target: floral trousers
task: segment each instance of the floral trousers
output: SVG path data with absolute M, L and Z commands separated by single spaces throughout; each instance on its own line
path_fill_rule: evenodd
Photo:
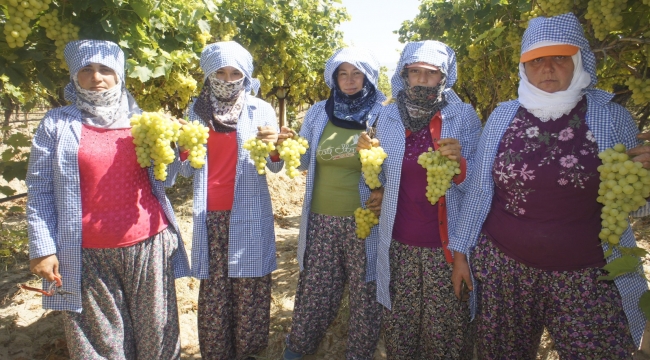
M 346 281 L 349 287 L 349 301 L 350 313 L 346 355 L 346 359 L 372 359 L 377 345 L 381 322 L 381 306 L 376 300 L 376 282 L 365 282 L 366 264 L 366 256 L 365 241 L 357 238 L 355 232 L 356 224 L 353 216 L 343 217 L 310 213 L 303 271 L 300 273 L 294 307 L 291 331 L 287 339 L 287 347 L 292 351 L 303 354 L 310 354 L 316 351 L 328 328 L 337 315 Z
M 452 265 L 447 262 L 442 248 L 428 248 L 408 245 L 393 240 L 390 249 L 390 258 L 391 278 L 390 282 L 391 310 L 385 309 L 383 320 L 387 359 L 472 359 L 474 354 L 472 324 L 470 322 L 469 302 L 461 302 L 455 297 L 451 280 Z
M 561 359 L 632 359 L 631 354 L 634 350 L 633 342 L 622 306 L 621 297 L 613 281 L 600 281 L 596 279 L 601 275 L 605 275 L 605 271 L 599 268 L 592 268 L 570 271 L 547 271 L 529 267 L 507 256 L 490 241 L 485 235 L 481 234 L 478 244 L 472 256 L 473 273 L 477 282 L 479 309 L 477 329 L 477 346 L 479 359 L 535 359 L 544 327 L 548 330 L 555 343 L 555 348 Z
M 269 337 L 271 290 L 271 273 L 261 277 L 247 278 L 228 278 L 228 252 L 230 211 L 209 211 L 207 217 L 209 252 L 209 278 L 201 281 L 199 293 L 197 321 L 200 348 L 202 359 L 211 360 L 221 360 L 244 359 L 261 351 L 267 347 Z
M 69 352 L 72 359 L 87 360 L 101 359 L 122 360 L 157 360 L 180 359 L 179 322 L 172 259 L 178 246 L 178 237 L 168 228 L 158 234 L 144 241 L 128 247 L 99 249 L 82 248 L 82 277 L 81 281 L 82 313 L 64 311 L 63 321 Z

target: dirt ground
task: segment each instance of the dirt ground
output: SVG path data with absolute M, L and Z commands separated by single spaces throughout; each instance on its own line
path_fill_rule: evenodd
M 18 256 L 13 260 L 0 264 L 0 359 L 15 360 L 41 359 L 52 360 L 69 359 L 59 311 L 43 311 L 39 294 L 18 289 L 17 285 L 23 283 L 40 287 L 40 281 L 29 273 L 27 257 Z M 296 260 L 297 240 L 304 184 L 304 176 L 291 180 L 283 174 L 268 174 L 276 220 L 277 254 L 278 268 L 273 274 L 270 337 L 268 348 L 256 359 L 280 359 L 285 335 L 289 331 L 299 268 Z M 176 281 L 181 332 L 182 359 L 200 359 L 196 323 L 199 280 L 190 278 L 183 278 Z M 304 359 L 344 359 L 345 345 L 347 330 L 348 305 L 345 299 L 337 318 L 330 328 L 317 353 Z M 189 181 L 181 181 L 167 193 L 174 206 L 188 253 L 191 246 L 192 214 L 191 185 Z M 650 219 L 640 219 L 633 224 L 641 246 L 650 249 Z M 537 359 L 542 360 L 556 360 L 559 356 L 552 350 L 553 344 L 549 337 L 545 334 Z M 24 215 L 15 215 L 2 219 L 3 225 L 10 226 L 24 225 Z M 386 359 L 383 341 L 380 341 L 374 359 Z M 638 354 L 635 359 L 647 359 L 643 354 Z M 24 199 L 16 202 L 17 206 L 24 206 Z M 650 268 L 645 266 L 646 274 L 650 274 Z M 645 263 L 650 265 L 650 259 L 646 258 Z

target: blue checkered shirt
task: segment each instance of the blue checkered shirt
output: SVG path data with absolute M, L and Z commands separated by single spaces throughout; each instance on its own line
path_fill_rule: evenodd
M 377 138 L 388 155 L 382 167 L 382 171 L 385 177 L 383 202 L 379 226 L 379 241 L 377 259 L 377 300 L 387 308 L 391 310 L 390 287 L 390 270 L 389 251 L 392 238 L 393 227 L 396 215 L 403 158 L 405 147 L 405 130 L 396 104 L 392 104 L 385 107 L 379 118 L 377 128 Z M 450 103 L 441 110 L 442 120 L 441 138 L 453 138 L 458 139 L 462 147 L 461 152 L 467 163 L 467 169 L 470 171 L 481 130 L 481 123 L 475 111 L 471 105 L 463 103 L 460 99 L 449 96 L 449 92 L 447 98 Z M 447 216 L 449 233 L 453 232 L 458 222 L 460 205 L 463 195 L 458 185 L 452 182 L 452 187 L 446 191 Z
M 511 101 L 498 106 L 488 120 L 478 145 L 471 176 L 464 182 L 468 184 L 466 194 L 460 208 L 460 217 L 454 233 L 450 235 L 449 249 L 470 255 L 476 243 L 484 222 L 490 209 L 495 187 L 492 175 L 492 169 L 500 141 L 515 115 L 520 105 L 518 101 Z M 638 145 L 636 125 L 629 112 L 619 105 L 610 101 L 613 95 L 602 90 L 587 90 L 588 109 L 586 116 L 586 123 L 596 138 L 600 152 L 622 142 L 629 148 Z M 618 277 L 615 282 L 623 300 L 623 307 L 627 316 L 634 341 L 639 345 L 646 321 L 638 305 L 639 298 L 643 292 L 647 290 L 647 281 L 638 273 Z M 626 247 L 637 246 L 632 230 L 628 227 L 622 236 L 620 244 Z M 615 251 L 608 261 L 620 256 L 619 252 Z M 603 245 L 603 250 L 607 251 L 607 245 Z M 471 311 L 475 314 L 475 306 Z
M 268 274 L 277 268 L 275 247 L 274 216 L 266 176 L 258 174 L 254 162 L 250 157 L 249 151 L 242 148 L 243 142 L 257 135 L 257 126 L 277 126 L 275 111 L 269 104 L 249 94 L 246 98 L 245 105 L 237 124 L 238 157 L 236 167 L 234 198 L 230 219 L 228 253 L 228 277 L 260 277 Z M 209 277 L 209 261 L 207 219 L 207 188 L 209 165 L 209 159 L 206 159 L 206 164 L 199 169 L 192 168 L 187 160 L 182 163 L 176 161 L 169 167 L 170 184 L 173 184 L 175 178 L 178 173 L 186 177 L 194 176 L 193 187 L 193 220 L 192 265 L 191 273 L 194 278 L 205 279 Z M 267 167 L 274 172 L 279 172 L 283 166 L 283 161 L 273 162 L 267 157 Z M 204 126 L 208 126 L 193 110 L 193 103 L 189 110 L 189 120 L 199 120 Z
M 82 113 L 74 106 L 66 106 L 49 111 L 42 120 L 34 136 L 26 179 L 28 189 L 27 212 L 30 259 L 56 254 L 63 283 L 63 290 L 71 292 L 73 295 L 43 297 L 43 307 L 49 309 L 82 312 L 81 288 L 82 257 L 82 214 L 79 175 L 78 152 L 82 126 Z M 190 269 L 171 204 L 165 194 L 163 183 L 154 179 L 152 168 L 148 168 L 149 177 L 153 193 L 159 201 L 170 224 L 179 236 L 179 248 L 173 259 L 173 269 L 176 277 L 188 276 Z M 50 282 L 43 280 L 43 289 L 48 289 Z

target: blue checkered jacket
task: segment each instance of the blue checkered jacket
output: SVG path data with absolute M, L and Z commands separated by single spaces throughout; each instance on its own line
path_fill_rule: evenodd
M 275 248 L 274 217 L 266 176 L 258 174 L 249 152 L 242 148 L 243 142 L 257 135 L 257 126 L 277 126 L 276 115 L 271 105 L 249 94 L 246 98 L 245 105 L 237 124 L 238 158 L 236 168 L 234 199 L 230 220 L 228 254 L 228 277 L 260 277 L 268 274 L 277 268 Z M 201 169 L 193 169 L 187 160 L 182 163 L 176 162 L 169 167 L 170 185 L 173 183 L 178 173 L 186 177 L 194 176 L 193 189 L 193 219 L 192 266 L 191 273 L 194 278 L 205 279 L 209 277 L 209 264 L 208 237 L 206 220 L 207 216 L 207 186 L 209 166 L 209 158 Z M 279 172 L 283 166 L 283 161 L 273 162 L 267 158 L 267 167 L 274 172 Z M 193 110 L 193 103 L 189 109 L 189 120 L 199 120 L 204 126 L 208 126 Z
M 31 259 L 56 254 L 59 261 L 63 284 L 63 289 L 72 293 L 65 298 L 61 296 L 43 297 L 43 307 L 49 309 L 82 312 L 81 292 L 82 254 L 82 214 L 79 175 L 78 153 L 82 124 L 82 113 L 74 106 L 66 106 L 49 111 L 42 120 L 34 136 L 26 180 L 28 191 L 27 209 L 28 231 Z M 190 268 L 171 204 L 165 194 L 163 183 L 154 179 L 151 167 L 148 171 L 153 193 L 159 201 L 170 224 L 179 236 L 179 247 L 173 259 L 174 273 L 176 277 L 188 276 Z M 43 288 L 47 289 L 51 283 L 43 280 Z
M 312 197 L 314 188 L 314 181 L 317 163 L 316 159 L 317 149 L 322 133 L 329 120 L 325 110 L 325 101 L 321 101 L 310 108 L 305 117 L 300 132 L 300 136 L 306 138 L 310 146 L 306 153 L 302 155 L 299 170 L 308 170 L 306 182 L 306 186 L 299 234 L 298 251 L 297 256 L 301 271 L 304 269 L 304 255 L 306 247 L 308 230 L 308 214 L 310 213 Z M 374 281 L 376 277 L 376 267 L 377 227 L 373 227 L 372 232 L 376 236 L 369 236 L 365 241 L 366 245 L 366 281 Z M 361 200 L 361 206 L 369 198 L 370 190 L 362 176 L 359 183 L 359 188 Z M 381 103 L 377 102 L 370 111 L 370 119 L 367 126 L 373 126 L 382 107 Z
M 449 249 L 467 254 L 471 254 L 491 206 L 495 186 L 492 175 L 492 169 L 500 141 L 511 122 L 520 105 L 518 101 L 509 101 L 498 106 L 489 118 L 482 134 L 474 160 L 473 170 L 470 178 L 465 181 L 468 189 L 460 208 L 460 217 L 454 233 L 450 235 Z M 619 143 L 625 144 L 628 148 L 637 146 L 639 142 L 636 138 L 638 131 L 636 125 L 631 116 L 623 107 L 610 101 L 614 95 L 600 90 L 588 89 L 586 93 L 588 106 L 586 120 L 588 127 L 595 136 L 600 152 Z M 624 309 L 628 319 L 632 335 L 637 345 L 640 344 L 646 321 L 638 306 L 639 297 L 648 288 L 646 280 L 639 274 L 630 274 L 616 278 L 615 282 L 622 297 Z M 628 226 L 621 239 L 621 245 L 627 247 L 637 245 L 632 231 Z M 615 251 L 608 261 L 620 256 L 619 252 Z M 603 251 L 607 250 L 607 245 L 603 245 Z M 474 315 L 475 306 L 471 311 Z
M 405 147 L 405 129 L 396 104 L 392 104 L 385 107 L 380 115 L 377 126 L 377 137 L 388 156 L 382 166 L 382 172 L 385 176 L 383 200 L 379 226 L 379 241 L 377 259 L 377 300 L 387 308 L 391 310 L 391 304 L 389 287 L 390 283 L 390 269 L 389 252 L 397 207 L 402 165 Z M 458 139 L 462 147 L 461 152 L 467 163 L 467 171 L 471 170 L 474 156 L 481 130 L 481 123 L 475 111 L 471 105 L 461 102 L 454 92 L 447 92 L 447 99 L 450 103 L 441 110 L 442 120 L 441 138 L 453 138 Z M 448 229 L 451 234 L 458 223 L 460 205 L 463 195 L 459 185 L 452 182 L 452 187 L 448 189 L 445 196 L 447 207 Z M 460 184 L 466 184 L 467 180 Z

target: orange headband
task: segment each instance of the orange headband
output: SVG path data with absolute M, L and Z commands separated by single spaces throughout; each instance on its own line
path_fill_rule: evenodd
M 521 55 L 520 62 L 523 63 L 539 58 L 549 56 L 572 56 L 576 54 L 580 49 L 579 47 L 572 45 L 564 44 L 566 45 L 556 45 L 546 46 L 534 49 L 526 52 Z

